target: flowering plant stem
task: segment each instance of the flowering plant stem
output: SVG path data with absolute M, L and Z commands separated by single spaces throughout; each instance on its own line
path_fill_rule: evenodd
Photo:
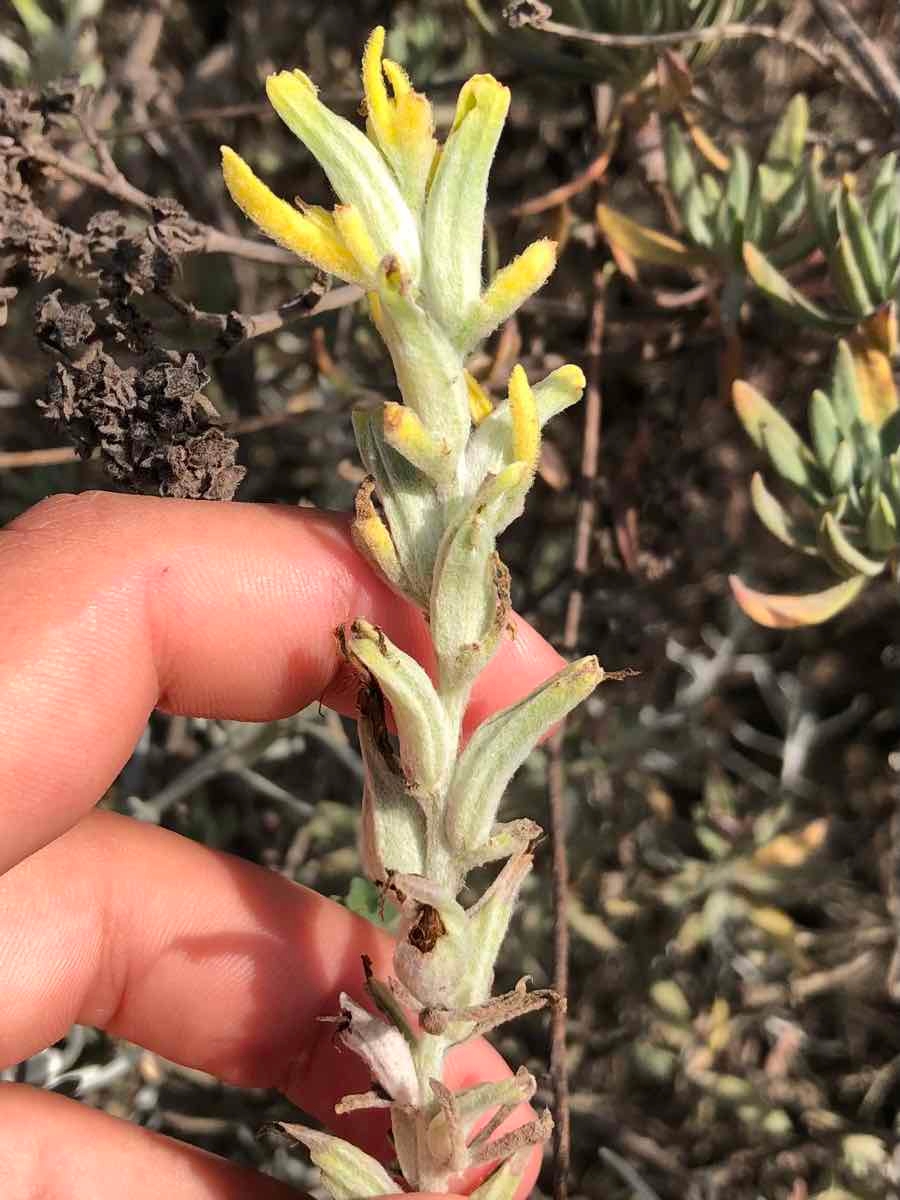
M 369 622 L 358 618 L 336 631 L 342 652 L 359 676 L 359 733 L 365 769 L 360 851 L 365 872 L 400 909 L 401 923 L 391 979 L 377 980 L 367 967 L 366 987 L 377 1016 L 342 994 L 339 1037 L 365 1061 L 374 1083 L 371 1092 L 343 1098 L 336 1110 L 389 1109 L 397 1171 L 411 1188 L 446 1193 L 461 1170 L 488 1163 L 496 1168 L 475 1195 L 496 1200 L 514 1194 L 526 1159 L 553 1127 L 548 1113 L 506 1134 L 497 1133 L 508 1115 L 535 1092 L 529 1073 L 453 1092 L 443 1084 L 443 1063 L 449 1048 L 554 1001 L 551 991 L 528 991 L 524 980 L 507 995 L 492 996 L 494 965 L 541 830 L 530 820 L 497 821 L 505 786 L 540 738 L 600 682 L 604 674 L 593 657 L 574 662 L 524 700 L 484 721 L 463 747 L 462 721 L 473 683 L 509 632 L 509 575 L 497 551 L 497 537 L 521 512 L 537 471 L 542 424 L 580 398 L 585 380 L 577 366 L 563 366 L 532 387 L 521 365 L 512 370 L 506 399 L 496 405 L 465 367 L 472 350 L 544 283 L 555 265 L 555 244 L 538 240 L 483 286 L 482 257 L 488 173 L 508 110 L 509 91 L 489 75 L 476 75 L 463 86 L 445 144 L 437 145 L 429 100 L 415 91 L 401 66 L 383 57 L 385 34 L 379 27 L 370 37 L 363 59 L 366 132 L 328 110 L 303 72 L 282 72 L 268 79 L 267 92 L 279 115 L 321 163 L 340 201 L 333 211 L 281 200 L 229 148 L 222 148 L 226 183 L 237 204 L 270 237 L 316 266 L 361 287 L 393 363 L 401 398 L 355 410 L 354 429 L 367 475 L 357 494 L 352 534 L 357 547 L 399 594 L 425 614 L 434 649 L 434 678 Z M 397 1191 L 397 1181 L 381 1164 L 343 1140 L 294 1125 L 284 1130 L 307 1146 L 335 1200 Z M 459 899 L 472 869 L 502 863 L 488 890 L 466 908 Z

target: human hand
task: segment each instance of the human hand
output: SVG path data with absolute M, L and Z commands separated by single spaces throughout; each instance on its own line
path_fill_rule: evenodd
M 152 710 L 263 722 L 291 714 L 318 698 L 351 714 L 357 685 L 338 660 L 332 629 L 359 614 L 382 626 L 396 643 L 417 656 L 428 652 L 421 617 L 394 595 L 354 552 L 344 519 L 307 510 L 87 494 L 54 497 L 0 531 L 0 997 L 0 1068 L 14 1064 L 62 1037 L 74 1022 L 95 1026 L 237 1086 L 277 1088 L 339 1133 L 384 1159 L 389 1150 L 384 1127 L 369 1114 L 335 1118 L 332 1106 L 341 1095 L 369 1086 L 356 1056 L 339 1053 L 318 1016 L 334 1012 L 339 990 L 359 995 L 362 953 L 384 974 L 390 970 L 391 939 L 339 905 L 264 869 L 114 813 L 91 811 L 129 757 Z M 95 1200 L 99 1196 L 177 1200 L 285 1200 L 296 1193 L 275 1181 L 55 1095 L 17 1085 L 0 1085 L 0 1194 L 7 1200 Z M 557 655 L 532 629 L 521 622 L 478 683 L 467 718 L 470 726 L 526 693 L 561 666 Z M 450 1054 L 447 1080 L 453 1087 L 504 1076 L 509 1068 L 486 1043 L 476 1041 Z M 521 1192 L 530 1191 L 536 1165 Z

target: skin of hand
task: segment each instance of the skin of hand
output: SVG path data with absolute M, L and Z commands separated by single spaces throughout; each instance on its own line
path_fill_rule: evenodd
M 169 831 L 94 808 L 131 754 L 152 710 L 254 722 L 286 717 L 319 698 L 342 713 L 353 713 L 356 684 L 339 659 L 332 630 L 343 621 L 363 615 L 427 664 L 428 641 L 420 615 L 394 595 L 353 550 L 345 519 L 307 509 L 167 500 L 90 493 L 47 499 L 0 531 L 0 994 L 0 1068 L 11 1066 L 57 1040 L 76 1022 L 96 1027 L 238 1086 L 276 1089 L 383 1160 L 390 1155 L 385 1123 L 365 1113 L 336 1119 L 332 1109 L 339 1096 L 369 1086 L 361 1062 L 334 1045 L 331 1026 L 316 1019 L 334 1013 L 339 990 L 361 996 L 361 954 L 369 954 L 382 977 L 390 970 L 391 942 L 381 931 L 329 900 L 263 868 L 204 847 Z M 0 1194 L 7 1200 L 89 1200 L 108 1195 L 176 1200 L 286 1200 L 297 1193 L 280 1183 L 65 1098 L 19 1084 L 0 1084 Z M 521 698 L 562 665 L 559 657 L 529 626 L 519 621 L 476 687 L 466 721 L 470 729 L 495 710 Z M 504 1076 L 510 1070 L 489 1044 L 474 1041 L 450 1054 L 446 1079 L 453 1087 Z M 537 1174 L 538 1152 L 520 1193 L 526 1196 Z M 509 1126 L 529 1117 L 524 1108 Z

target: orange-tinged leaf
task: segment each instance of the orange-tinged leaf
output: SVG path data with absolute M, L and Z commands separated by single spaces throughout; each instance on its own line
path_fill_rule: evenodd
M 854 576 L 833 587 L 820 592 L 796 595 L 768 594 L 757 591 L 747 586 L 736 576 L 730 576 L 729 582 L 736 601 L 745 613 L 759 624 L 771 628 L 795 628 L 823 623 L 839 613 L 857 598 L 867 583 L 866 576 Z
M 760 867 L 793 868 L 802 866 L 815 851 L 819 849 L 824 842 L 828 831 L 828 821 L 824 818 L 818 818 L 794 833 L 786 833 L 777 836 L 757 850 L 753 856 L 753 861 Z
M 689 134 L 695 146 L 701 155 L 717 170 L 723 173 L 727 172 L 731 164 L 730 158 L 718 148 L 700 124 L 688 111 L 684 110 L 685 119 Z
M 889 304 L 862 321 L 848 339 L 853 357 L 859 392 L 861 409 L 864 419 L 877 428 L 898 408 L 899 401 L 893 375 L 891 358 L 897 352 L 897 321 L 893 306 Z
M 620 213 L 603 205 L 597 207 L 597 218 L 600 229 L 614 248 L 625 252 L 630 258 L 662 266 L 692 268 L 710 263 L 709 256 L 702 251 L 688 246 L 678 239 L 643 226 Z

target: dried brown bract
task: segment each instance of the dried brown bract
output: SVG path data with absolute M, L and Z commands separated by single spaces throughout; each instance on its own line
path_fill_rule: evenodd
M 179 498 L 231 499 L 245 472 L 234 462 L 238 444 L 218 427 L 218 414 L 202 391 L 210 379 L 199 356 L 150 347 L 136 365 L 122 367 L 104 347 L 104 338 L 135 336 L 126 319 L 137 315 L 126 307 L 63 303 L 56 290 L 39 303 L 35 316 L 35 331 L 42 344 L 59 358 L 49 376 L 47 395 L 38 402 L 47 417 L 64 429 L 83 458 L 98 450 L 111 478 L 131 488 Z

